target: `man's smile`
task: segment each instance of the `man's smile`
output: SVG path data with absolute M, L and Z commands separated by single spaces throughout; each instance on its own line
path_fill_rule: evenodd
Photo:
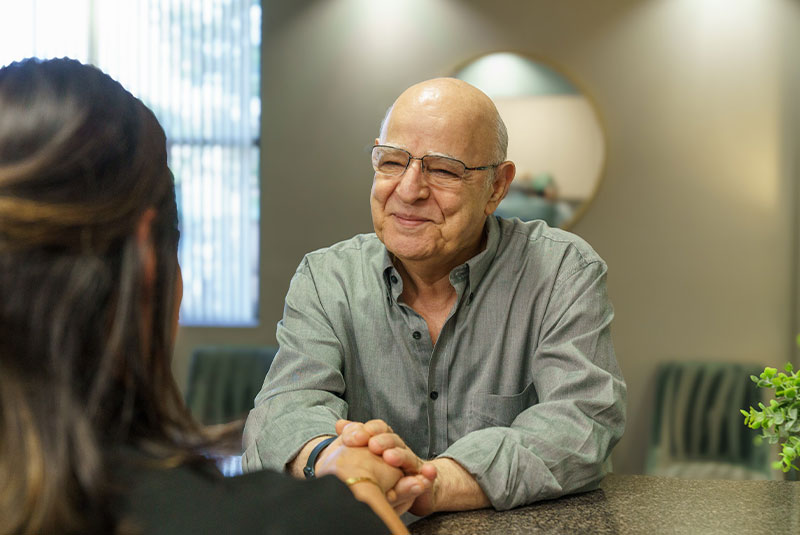
M 392 215 L 396 223 L 402 226 L 410 228 L 415 228 L 427 223 L 431 222 L 431 220 L 427 218 L 421 216 L 409 214 L 399 213 L 393 213 Z

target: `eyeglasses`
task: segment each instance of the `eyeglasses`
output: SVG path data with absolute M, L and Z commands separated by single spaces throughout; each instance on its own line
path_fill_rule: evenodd
M 496 167 L 500 164 L 494 164 L 475 167 L 468 167 L 462 162 L 456 159 L 437 155 L 426 155 L 422 157 L 413 157 L 408 151 L 395 147 L 384 145 L 375 145 L 372 149 L 372 164 L 375 171 L 386 176 L 402 176 L 412 160 L 420 160 L 422 173 L 433 183 L 452 186 L 463 179 L 467 171 L 485 170 Z

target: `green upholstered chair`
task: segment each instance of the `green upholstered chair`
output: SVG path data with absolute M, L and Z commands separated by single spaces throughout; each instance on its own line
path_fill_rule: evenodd
M 734 363 L 706 362 L 671 362 L 660 365 L 657 373 L 653 422 L 646 463 L 646 474 L 702 479 L 782 479 L 782 473 L 771 468 L 771 456 L 774 452 L 766 444 L 756 445 L 753 440 L 759 433 L 746 427 L 739 410 L 758 405 L 763 396 L 749 376 L 761 374 L 764 366 Z
M 223 346 L 200 346 L 193 351 L 190 362 L 188 384 L 186 394 L 186 403 L 197 420 L 208 425 L 225 423 L 245 417 L 254 404 L 254 400 L 261 388 L 268 370 L 277 351 L 277 347 L 265 346 Z

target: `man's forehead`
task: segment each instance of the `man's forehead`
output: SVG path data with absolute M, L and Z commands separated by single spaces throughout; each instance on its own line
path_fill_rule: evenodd
M 405 113 L 401 112 L 390 116 L 380 143 L 402 149 L 417 157 L 428 155 L 446 156 L 451 158 L 462 159 L 466 156 L 465 151 L 472 152 L 476 149 L 476 135 L 477 129 L 463 117 L 444 117 L 431 119 L 428 115 Z
M 482 115 L 455 108 L 430 108 L 410 106 L 394 108 L 390 113 L 381 136 L 381 143 L 404 149 L 415 156 L 430 155 L 439 155 L 462 160 L 466 157 L 481 157 L 483 152 L 490 152 L 494 137 L 491 125 Z

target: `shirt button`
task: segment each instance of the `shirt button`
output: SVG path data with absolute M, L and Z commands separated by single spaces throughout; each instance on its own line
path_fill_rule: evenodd
M 433 400 L 435 400 L 437 399 L 439 395 L 437 391 L 432 391 L 430 394 L 430 398 Z
M 414 331 L 412 335 L 412 336 L 415 340 L 419 340 L 421 337 L 422 336 L 420 332 L 418 331 Z
M 390 279 L 392 284 L 396 284 L 398 281 L 397 277 L 395 275 L 391 275 Z

